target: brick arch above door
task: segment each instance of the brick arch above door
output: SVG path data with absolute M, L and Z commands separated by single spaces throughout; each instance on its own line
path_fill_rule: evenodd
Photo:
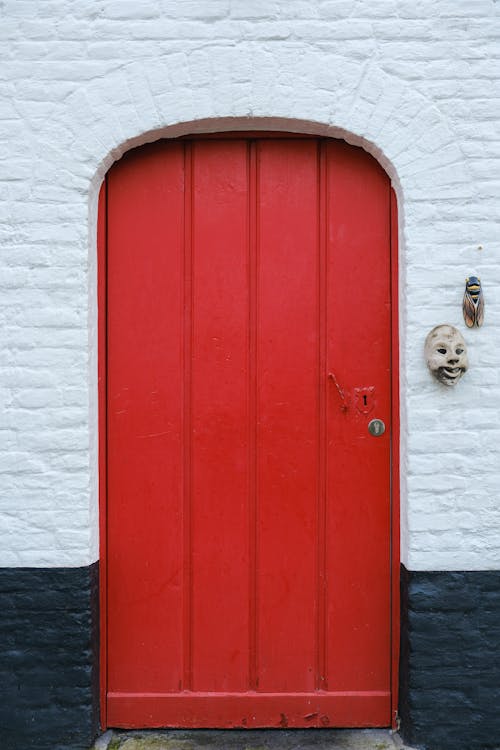
M 406 288 L 406 259 L 408 242 L 423 241 L 422 231 L 413 209 L 426 203 L 447 195 L 467 199 L 474 193 L 471 178 L 448 120 L 425 95 L 373 63 L 357 78 L 351 62 L 333 54 L 330 69 L 331 88 L 315 90 L 312 83 L 300 76 L 294 82 L 293 98 L 287 88 L 271 81 L 292 80 L 298 62 L 293 55 L 284 54 L 284 59 L 271 60 L 267 78 L 254 79 L 250 70 L 251 92 L 238 79 L 231 83 L 234 72 L 239 69 L 236 58 L 230 65 L 231 51 L 221 57 L 220 63 L 226 65 L 224 77 L 212 81 L 209 97 L 197 98 L 195 89 L 186 88 L 186 81 L 197 72 L 191 67 L 175 80 L 171 80 L 161 61 L 126 64 L 119 70 L 89 84 L 87 97 L 68 96 L 68 132 L 73 133 L 73 143 L 84 144 L 77 153 L 71 145 L 60 155 L 76 173 L 87 179 L 90 170 L 93 176 L 90 188 L 89 259 L 91 270 L 95 263 L 95 226 L 99 188 L 106 171 L 127 150 L 163 137 L 172 138 L 188 134 L 242 130 L 273 130 L 342 138 L 374 155 L 389 175 L 398 197 L 400 224 L 400 289 Z M 407 486 L 402 477 L 402 560 L 408 559 L 411 541 L 407 526 Z M 95 560 L 98 555 L 97 514 L 93 504 L 90 559 Z M 306 69 L 321 69 L 324 65 L 311 50 L 300 57 Z M 403 367 L 408 358 L 414 356 L 412 340 L 404 337 Z M 401 451 L 406 463 L 407 428 L 401 432 Z M 405 295 L 400 301 L 401 319 L 407 320 L 407 299 Z M 91 338 L 92 350 L 91 369 L 96 364 L 98 342 Z M 412 375 L 402 377 L 403 410 L 406 414 L 406 382 Z M 89 289 L 91 313 L 95 313 L 96 289 Z M 92 486 L 97 487 L 97 465 L 91 464 L 94 475 Z M 432 231 L 429 227 L 425 236 L 432 245 Z M 216 54 L 212 60 L 217 70 Z

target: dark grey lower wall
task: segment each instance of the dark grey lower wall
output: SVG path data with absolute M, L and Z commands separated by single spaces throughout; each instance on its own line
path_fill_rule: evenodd
M 86 568 L 62 569 L 0 569 L 0 750 L 88 750 L 98 730 L 98 563 Z M 401 617 L 400 710 L 402 735 L 407 743 L 428 750 L 483 750 L 500 747 L 500 571 L 466 572 L 410 572 L 401 567 Z
M 429 750 L 482 750 L 500 747 L 500 571 L 462 572 L 409 572 L 403 567 L 401 573 L 402 604 L 400 682 L 400 714 L 403 737 L 407 743 Z
M 0 570 L 0 746 L 4 750 L 88 750 L 98 730 L 98 563 L 89 567 L 62 569 L 9 568 Z

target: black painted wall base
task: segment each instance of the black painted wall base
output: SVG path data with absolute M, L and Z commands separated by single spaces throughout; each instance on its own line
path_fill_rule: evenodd
M 88 750 L 98 731 L 98 563 L 86 568 L 58 569 L 0 568 L 0 750 Z M 402 566 L 400 701 L 401 730 L 406 743 L 428 750 L 483 750 L 500 747 L 500 571 L 472 572 L 409 572 Z
M 429 750 L 482 750 L 500 747 L 500 571 L 462 572 L 409 572 L 402 566 L 401 575 L 402 613 L 401 630 L 400 705 L 401 731 L 406 743 Z
M 98 563 L 89 567 L 62 569 L 9 568 L 0 569 L 0 745 L 2 750 L 88 750 L 98 730 Z

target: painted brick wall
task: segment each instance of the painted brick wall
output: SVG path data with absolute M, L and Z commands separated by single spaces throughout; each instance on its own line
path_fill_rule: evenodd
M 500 569 L 500 422 L 500 260 L 500 121 L 500 3 L 493 0 L 207 0 L 5 0 L 0 5 L 0 207 L 2 351 L 0 381 L 3 417 L 0 427 L 0 566 L 84 566 L 98 558 L 97 509 L 96 278 L 95 224 L 98 187 L 108 167 L 131 145 L 197 130 L 272 127 L 344 137 L 374 153 L 391 175 L 398 193 L 401 219 L 402 561 L 412 570 Z M 449 322 L 463 328 L 460 306 L 465 276 L 476 271 L 482 277 L 487 301 L 485 328 L 466 334 L 472 368 L 456 389 L 445 389 L 429 379 L 421 354 L 425 334 L 436 323 Z
M 88 750 L 99 728 L 98 678 L 98 613 L 97 609 L 98 563 L 86 568 L 52 568 L 48 570 L 37 568 L 0 568 L 0 683 L 2 687 L 2 700 L 0 706 L 0 737 L 2 750 Z
M 401 405 L 403 607 L 400 709 L 406 739 L 433 750 L 482 750 L 496 742 L 500 728 L 494 700 L 497 689 L 498 574 L 500 570 L 500 374 L 500 177 L 500 2 L 493 0 L 118 0 L 1 0 L 0 15 L 0 321 L 2 329 L 0 368 L 0 587 L 3 599 L 0 629 L 6 644 L 1 667 L 12 689 L 0 721 L 0 733 L 8 746 L 86 748 L 97 727 L 96 567 L 91 564 L 98 558 L 97 461 L 96 215 L 98 190 L 106 170 L 129 148 L 155 139 L 202 131 L 275 129 L 342 137 L 374 154 L 390 174 L 398 195 L 400 215 Z M 437 323 L 448 322 L 462 329 L 461 302 L 465 277 L 474 272 L 482 277 L 486 298 L 486 323 L 480 331 L 466 332 L 471 369 L 455 390 L 431 381 L 421 355 L 426 332 Z
M 426 572 L 409 573 L 402 569 L 401 583 L 403 621 L 402 626 L 400 678 L 400 712 L 403 736 L 408 744 L 433 750 L 484 750 L 498 747 L 500 683 L 500 659 L 498 647 L 500 640 L 500 571 Z

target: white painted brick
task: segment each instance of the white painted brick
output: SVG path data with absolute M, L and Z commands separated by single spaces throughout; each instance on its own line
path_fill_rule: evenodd
M 22 408 L 49 408 L 52 406 L 61 404 L 61 394 L 56 390 L 41 388 L 37 388 L 35 389 L 25 389 L 16 391 L 14 400 L 14 404 Z
M 267 0 L 237 0 L 231 0 L 230 7 L 230 13 L 232 17 L 240 19 L 260 19 L 279 18 L 281 2 L 271 2 Z
M 0 473 L 14 475 L 25 474 L 33 477 L 38 474 L 44 473 L 46 469 L 46 465 L 42 458 L 34 458 L 29 454 L 20 452 L 16 452 L 12 450 L 1 456 L 0 465 Z
M 163 14 L 169 18 L 199 18 L 205 20 L 223 19 L 228 16 L 230 8 L 230 0 L 210 0 L 210 2 L 201 2 L 198 0 L 185 0 L 179 3 L 163 2 L 161 5 Z
M 141 0 L 140 4 L 132 0 L 104 0 L 100 5 L 100 14 L 108 18 L 119 21 L 134 21 L 140 19 L 157 19 L 160 15 L 160 3 L 156 0 Z
M 353 12 L 353 3 L 348 0 L 322 0 L 324 1 L 318 4 L 318 15 L 328 21 L 337 21 L 350 16 Z M 370 14 L 370 10 L 367 5 L 367 12 L 362 14 L 365 17 Z M 374 4 L 370 4 L 371 8 Z
M 486 0 L 316 0 L 152 0 L 134 1 L 4 0 L 0 28 L 4 57 L 0 71 L 0 316 L 2 325 L 0 459 L 0 565 L 84 565 L 98 557 L 97 473 L 95 225 L 97 195 L 105 170 L 129 148 L 155 138 L 202 130 L 277 128 L 342 136 L 374 153 L 389 173 L 398 191 L 401 218 L 402 560 L 414 570 L 500 568 L 500 429 L 497 422 L 500 399 L 500 213 L 500 46 L 498 40 L 500 4 Z M 486 293 L 486 322 L 481 330 L 467 331 L 471 368 L 456 390 L 445 390 L 429 378 L 421 351 L 428 328 L 447 320 L 464 330 L 460 306 L 466 274 L 480 273 Z

